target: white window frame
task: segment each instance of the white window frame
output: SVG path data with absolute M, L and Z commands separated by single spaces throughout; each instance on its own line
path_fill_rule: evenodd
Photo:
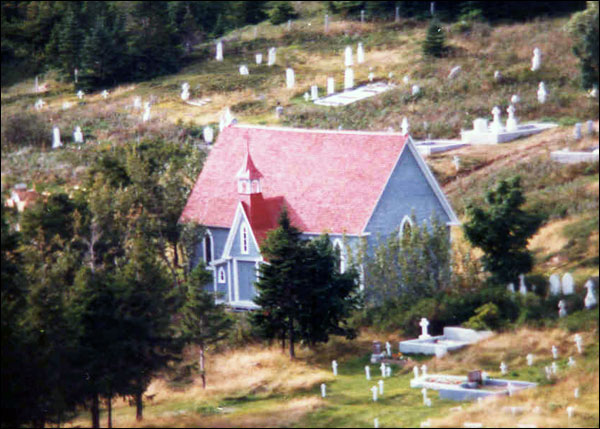
M 207 229 L 204 237 L 202 242 L 203 254 L 204 260 L 208 267 L 209 269 L 211 264 L 215 259 L 214 246 L 214 240 L 211 232 Z M 207 261 L 206 248 L 206 239 L 208 238 L 210 239 L 210 243 L 211 261 Z
M 241 253 L 245 255 L 249 254 L 250 240 L 250 238 L 247 225 L 244 222 L 241 226 L 240 231 L 240 249 Z
M 217 279 L 219 284 L 223 284 L 226 283 L 226 276 L 224 267 L 220 266 L 218 270 L 218 279 Z
M 404 235 L 404 231 L 407 224 L 411 227 L 409 228 L 414 228 L 414 224 L 412 219 L 407 215 L 405 215 L 401 222 L 399 230 L 399 238 L 401 241 Z

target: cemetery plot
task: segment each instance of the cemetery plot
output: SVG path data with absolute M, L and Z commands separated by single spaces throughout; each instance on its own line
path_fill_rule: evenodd
M 441 336 L 427 336 L 422 335 L 417 339 L 408 340 L 400 342 L 399 346 L 400 352 L 405 353 L 426 354 L 433 355 L 431 354 L 442 355 L 450 351 L 454 351 L 466 346 L 490 337 L 494 334 L 489 331 L 476 331 L 469 329 L 454 327 L 445 327 Z
M 382 82 L 378 82 L 376 83 L 372 83 L 359 87 L 355 89 L 349 90 L 326 97 L 315 100 L 314 103 L 319 105 L 336 107 L 337 106 L 343 106 L 386 92 L 396 87 Z

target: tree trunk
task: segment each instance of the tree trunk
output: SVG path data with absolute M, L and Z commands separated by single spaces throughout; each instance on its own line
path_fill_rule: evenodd
M 282 353 L 285 353 L 285 348 L 286 344 L 285 337 L 285 332 L 282 332 L 281 339 L 281 343 Z
M 136 421 L 141 421 L 143 418 L 143 402 L 142 398 L 143 392 L 140 391 L 135 394 L 136 415 Z
M 92 424 L 92 428 L 99 428 L 100 426 L 99 398 L 97 393 L 94 393 L 92 399 L 91 412 Z
M 109 393 L 107 400 L 107 426 L 108 428 L 112 428 L 112 393 L 113 392 Z
M 205 349 L 204 344 L 200 344 L 200 368 L 202 381 L 202 385 L 203 389 L 206 389 L 206 385 L 205 364 Z
M 292 360 L 295 358 L 294 343 L 293 319 L 290 317 L 288 322 L 289 340 L 289 351 L 290 359 Z
M 171 244 L 173 248 L 173 264 L 175 268 L 179 268 L 179 259 L 177 245 L 177 241 L 175 241 L 171 243 Z

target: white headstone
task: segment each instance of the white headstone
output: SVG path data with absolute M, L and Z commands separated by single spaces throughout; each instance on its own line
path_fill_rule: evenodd
M 374 418 L 374 428 L 377 429 L 379 428 L 379 422 L 378 418 Z
M 379 392 L 378 392 L 380 396 L 383 396 L 384 392 L 384 382 L 383 380 L 379 380 L 378 382 Z
M 386 366 L 385 372 L 386 378 L 388 378 L 392 376 L 392 370 L 391 366 Z
M 349 67 L 353 65 L 353 55 L 351 46 L 346 46 L 344 53 L 344 59 L 345 57 L 344 63 L 346 67 Z
M 80 127 L 78 126 L 77 126 L 74 131 L 73 136 L 73 140 L 74 142 L 79 144 L 83 143 L 83 134 Z
M 325 398 L 326 396 L 326 385 L 327 384 L 323 383 L 320 385 L 321 393 L 322 398 Z
M 574 389 L 574 398 L 578 399 L 580 396 L 580 390 L 578 387 Z
M 455 155 L 453 158 L 453 163 L 455 168 L 457 172 L 460 170 L 461 162 L 461 160 L 459 156 Z
M 550 380 L 552 375 L 552 371 L 550 366 L 545 366 L 545 371 L 546 377 L 549 381 Z
M 573 417 L 574 411 L 574 407 L 572 406 L 568 406 L 567 409 L 566 408 L 568 418 L 571 419 Z
M 588 279 L 584 286 L 585 289 L 587 289 L 587 293 L 584 300 L 584 304 L 587 309 L 590 309 L 594 307 L 598 304 L 598 301 L 595 295 L 594 290 L 594 282 L 590 279 Z
M 142 100 L 140 96 L 135 96 L 133 100 L 133 108 L 137 110 L 140 110 L 142 107 Z
M 357 63 L 360 64 L 364 63 L 365 59 L 364 54 L 364 50 L 363 43 L 361 42 L 358 43 L 357 52 Z
M 345 91 L 354 87 L 354 73 L 352 68 L 348 67 L 345 71 L 344 86 Z
M 292 89 L 294 87 L 295 81 L 294 70 L 290 68 L 287 68 L 286 71 L 286 86 L 288 89 Z
M 574 129 L 573 136 L 575 140 L 581 140 L 582 138 L 582 124 L 580 123 L 576 123 L 574 127 Z
M 335 85 L 334 78 L 332 77 L 328 77 L 327 80 L 327 95 L 330 95 L 335 93 Z
M 102 91 L 101 96 L 104 98 L 102 99 L 107 99 L 109 95 L 109 91 L 105 89 L 105 90 Z
M 400 12 L 400 7 L 396 6 L 395 11 L 395 22 L 398 23 L 400 18 L 400 15 L 399 10 Z
M 311 100 L 316 100 L 319 98 L 318 93 L 318 86 L 316 85 L 312 85 L 311 88 Z
M 56 126 L 54 126 L 53 129 L 52 150 L 63 146 L 60 135 L 60 129 Z
M 376 386 L 374 386 L 370 389 L 372 393 L 372 399 L 375 403 L 377 401 L 378 397 L 378 387 Z
M 219 124 L 219 131 L 221 131 L 235 121 L 235 119 L 233 116 L 229 107 L 226 107 L 220 117 Z
M 369 82 L 372 82 L 374 79 L 374 74 L 373 72 L 369 72 L 368 77 Z
M 567 316 L 566 303 L 563 299 L 558 302 L 558 306 L 559 310 L 558 314 L 560 318 Z
M 421 367 L 421 371 L 422 377 L 426 377 L 427 375 L 427 365 L 423 364 Z
M 533 52 L 532 63 L 531 71 L 538 71 L 541 66 L 541 51 L 540 49 L 536 47 Z
M 495 106 L 491 112 L 493 116 L 493 121 L 490 127 L 491 132 L 495 133 L 499 133 L 503 131 L 505 129 L 504 128 L 501 121 L 501 109 L 497 106 Z
M 39 111 L 40 110 L 44 107 L 45 103 L 41 98 L 39 99 L 38 99 L 34 105 L 35 109 Z
M 587 135 L 594 135 L 595 133 L 595 128 L 594 123 L 592 120 L 588 120 L 586 123 L 586 131 Z
M 385 378 L 386 370 L 385 371 L 386 366 L 385 363 L 382 362 L 380 366 L 381 377 L 384 378 Z
M 223 45 L 222 41 L 219 40 L 216 45 L 216 60 L 219 61 L 223 61 Z
M 417 85 L 413 85 L 412 87 L 411 94 L 414 96 L 418 95 L 420 92 L 420 87 Z
M 473 129 L 478 133 L 487 133 L 488 131 L 488 120 L 484 118 L 478 118 L 473 121 Z
M 501 81 L 503 76 L 499 70 L 496 70 L 494 73 L 494 78 L 496 82 L 500 82 Z
M 589 92 L 588 96 L 591 98 L 598 98 L 599 94 L 598 88 L 595 84 L 592 89 Z
M 507 131 L 513 131 L 517 130 L 518 126 L 518 122 L 515 116 L 515 112 L 516 110 L 513 104 L 511 104 L 507 109 L 508 116 L 506 126 Z
M 513 94 L 511 98 L 511 102 L 512 104 L 516 104 L 520 102 L 521 100 L 518 94 Z
M 239 71 L 240 75 L 249 75 L 249 71 L 246 65 L 242 65 L 239 67 Z
M 421 336 L 420 334 L 419 339 L 427 339 L 432 337 L 428 334 L 428 329 L 429 323 L 427 319 L 425 318 L 421 318 L 419 325 L 421 327 L 422 331 Z M 404 127 L 404 119 L 403 121 L 403 129 Z M 406 123 L 407 125 L 407 120 Z M 407 132 L 408 134 L 408 129 Z
M 507 289 L 508 292 L 513 294 L 515 293 L 515 289 L 514 282 L 513 284 L 512 282 L 508 284 Z
M 266 65 L 270 66 L 274 65 L 276 61 L 276 49 L 275 47 L 271 47 L 268 51 L 268 64 Z
M 81 100 L 83 99 L 84 95 L 84 91 L 82 90 L 78 90 L 77 95 L 78 99 Z
M 404 84 L 408 84 L 410 81 L 410 77 L 407 75 L 406 74 L 403 78 L 403 82 Z
M 186 101 L 188 100 L 190 95 L 189 92 L 189 88 L 190 86 L 188 82 L 184 82 L 182 85 L 181 99 L 184 101 Z
M 366 11 L 362 10 L 361 9 L 360 16 L 361 23 L 364 23 L 365 12 Z
M 574 281 L 573 276 L 569 273 L 567 273 L 563 276 L 562 281 L 562 293 L 565 295 L 570 295 L 574 293 Z
M 418 379 L 419 377 L 419 369 L 418 365 L 414 366 L 413 369 L 414 379 Z
M 365 368 L 365 372 L 366 380 L 370 380 L 371 379 L 370 370 L 370 366 L 366 365 Z
M 560 278 L 557 274 L 552 274 L 549 279 L 550 285 L 550 294 L 553 295 L 558 295 L 560 294 L 562 289 L 561 287 L 561 283 Z
M 505 362 L 501 362 L 500 367 L 501 374 L 504 375 L 507 373 L 507 364 L 506 366 Z
M 214 136 L 214 132 L 212 127 L 210 126 L 205 126 L 203 130 L 203 137 L 204 141 L 208 144 L 212 143 Z
M 324 18 L 324 31 L 327 32 L 328 32 L 329 26 L 329 17 L 327 13 Z
M 332 362 L 332 369 L 334 376 L 337 376 L 338 374 L 337 370 L 338 366 L 337 362 L 338 361 L 334 360 Z
M 544 82 L 540 82 L 537 93 L 538 101 L 539 103 L 543 104 L 546 102 L 548 94 L 547 90 L 546 90 Z
M 461 66 L 456 66 L 452 68 L 448 76 L 448 79 L 451 80 L 455 78 L 460 72 L 461 70 Z
M 391 348 L 391 344 L 388 342 L 387 341 L 385 345 L 386 349 L 386 353 L 388 357 L 391 357 L 392 353 Z
M 556 360 L 558 357 L 558 350 L 556 346 L 554 344 L 551 348 L 552 355 L 554 360 Z
M 576 363 L 573 357 L 571 355 L 568 359 L 568 366 L 572 368 L 572 367 L 576 366 Z
M 524 274 L 520 274 L 519 277 L 519 283 L 520 281 L 519 288 L 519 293 L 524 296 L 525 295 L 527 294 L 527 288 L 525 282 L 525 276 Z
M 508 396 L 513 396 L 514 391 L 514 387 L 512 383 L 509 382 L 507 385 L 507 388 Z
M 262 53 L 257 53 L 255 56 L 255 61 L 257 65 L 260 65 L 262 62 Z
M 150 115 L 151 117 L 150 111 L 151 107 L 149 102 L 145 102 L 147 103 L 144 103 L 144 111 L 142 119 L 143 122 L 148 122 L 150 119 Z
M 534 362 L 534 355 L 530 353 L 527 356 L 527 364 L 528 366 L 532 366 Z
M 305 101 L 309 101 L 310 97 L 309 93 L 307 91 L 304 95 L 304 99 Z
M 403 135 L 407 135 L 409 134 L 410 126 L 407 117 L 404 117 L 401 124 L 401 131 Z M 424 320 L 426 321 L 426 319 L 422 319 L 421 320 L 420 324 L 422 328 L 421 322 L 422 324 Z M 425 330 L 425 334 L 427 330 L 427 328 L 426 327 Z M 428 326 L 428 321 L 427 324 Z
M 583 351 L 583 340 L 580 334 L 576 334 L 574 337 L 574 340 L 579 354 L 581 354 Z

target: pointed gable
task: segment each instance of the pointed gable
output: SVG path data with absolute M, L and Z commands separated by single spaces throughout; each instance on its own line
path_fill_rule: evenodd
M 277 219 L 281 206 L 284 202 L 294 225 L 305 232 L 320 233 L 326 231 L 333 233 L 361 234 L 370 216 L 407 140 L 407 136 L 395 133 L 313 130 L 234 125 L 224 129 L 212 149 L 190 195 L 180 221 L 194 221 L 207 226 L 230 228 L 240 199 L 237 190 L 237 173 L 241 172 L 239 166 L 250 174 L 261 174 L 262 199 L 244 207 L 255 232 L 260 235 L 273 228 L 273 219 Z M 252 157 L 248 156 L 247 145 L 251 147 Z

